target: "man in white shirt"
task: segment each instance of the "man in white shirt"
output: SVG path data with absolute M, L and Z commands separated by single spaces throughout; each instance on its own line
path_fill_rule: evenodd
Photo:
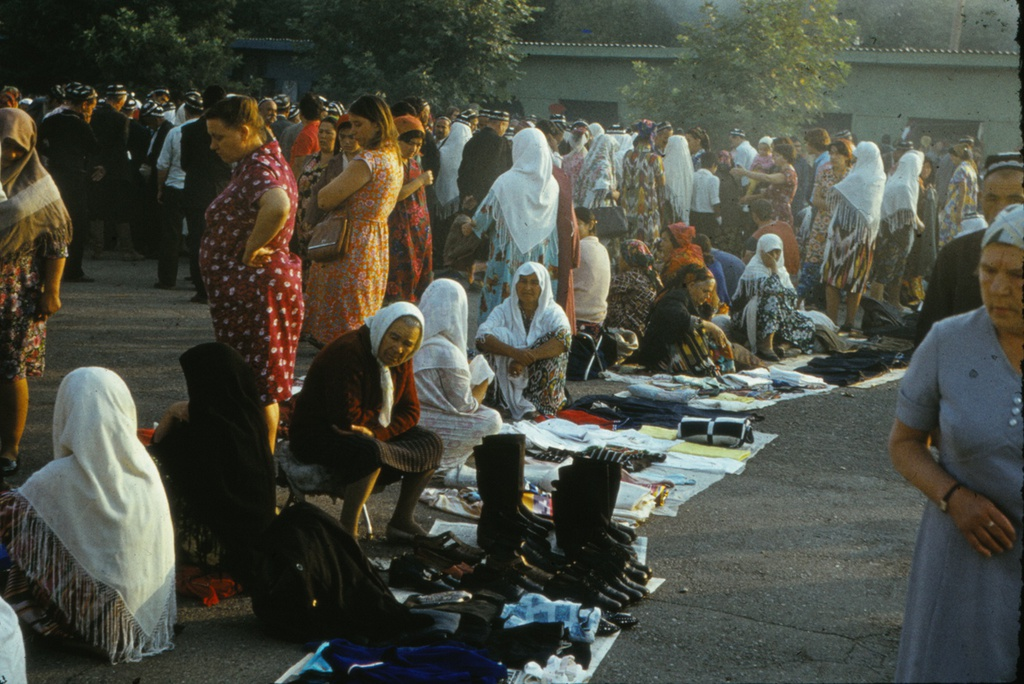
M 577 328 L 586 327 L 599 329 L 604 322 L 607 312 L 607 299 L 610 287 L 611 275 L 610 257 L 605 246 L 601 244 L 595 232 L 597 222 L 591 210 L 578 206 L 575 210 L 580 238 L 580 265 L 575 269 L 573 287 Z
M 737 165 L 745 169 L 749 170 L 757 154 L 756 149 L 749 143 L 744 130 L 735 127 L 730 133 L 730 145 L 733 162 Z M 741 186 L 745 188 L 749 183 L 749 179 L 745 177 L 741 179 Z
M 167 133 L 157 161 L 157 200 L 161 207 L 161 222 L 158 249 L 157 281 L 153 287 L 159 289 L 174 289 L 176 284 L 184 218 L 183 195 L 186 175 L 181 166 L 181 141 L 182 129 L 200 116 L 203 110 L 202 96 L 198 93 L 189 91 L 183 106 L 187 120 L 173 128 Z
M 701 157 L 701 168 L 694 173 L 693 190 L 690 217 L 691 223 L 698 232 L 709 236 L 713 242 L 717 242 L 719 237 L 720 195 L 719 197 L 720 180 L 715 173 L 717 166 L 717 160 L 713 154 L 706 154 Z

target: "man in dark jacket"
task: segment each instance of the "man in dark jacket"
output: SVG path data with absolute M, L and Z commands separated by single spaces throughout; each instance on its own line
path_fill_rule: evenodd
M 479 115 L 480 128 L 465 145 L 458 175 L 458 186 L 464 211 L 470 213 L 483 201 L 497 177 L 512 167 L 512 144 L 503 137 L 509 125 L 509 112 L 490 110 L 483 110 Z
M 181 166 L 186 175 L 182 200 L 187 227 L 187 246 L 189 251 L 190 273 L 196 293 L 190 301 L 197 303 L 206 303 L 208 299 L 199 268 L 199 247 L 206 228 L 205 213 L 208 206 L 230 182 L 231 168 L 210 148 L 211 140 L 206 127 L 205 114 L 194 121 L 183 124 L 181 136 Z M 202 101 L 207 110 L 226 96 L 226 91 L 219 85 L 208 86 L 202 95 Z
M 134 196 L 132 182 L 132 171 L 129 155 L 129 141 L 130 119 L 121 112 L 127 99 L 128 91 L 122 84 L 112 84 L 106 88 L 104 101 L 98 104 L 90 122 L 99 146 L 99 159 L 104 172 L 98 180 L 94 180 L 91 190 L 90 204 L 94 255 L 98 259 L 106 247 L 116 246 L 126 260 L 135 260 L 143 257 L 134 250 L 130 228 L 130 222 L 134 209 Z

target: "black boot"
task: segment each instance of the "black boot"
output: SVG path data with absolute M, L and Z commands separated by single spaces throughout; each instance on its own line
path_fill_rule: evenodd
M 523 532 L 518 520 L 518 503 L 522 489 L 521 479 L 517 484 L 516 479 L 519 469 L 514 452 L 496 445 L 486 438 L 482 444 L 474 448 L 474 455 L 477 467 L 477 478 L 478 490 L 483 504 L 478 529 L 478 545 L 490 554 L 497 554 L 509 557 L 517 553 L 523 542 Z

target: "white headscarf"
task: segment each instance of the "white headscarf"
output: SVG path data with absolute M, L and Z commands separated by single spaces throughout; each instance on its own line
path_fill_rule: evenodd
M 424 319 L 423 342 L 414 359 L 414 367 L 416 371 L 438 368 L 463 370 L 468 374 L 467 342 L 468 310 L 468 301 L 465 291 L 461 285 L 452 280 L 442 278 L 434 281 L 427 287 L 420 299 L 419 306 Z
M 380 370 L 380 377 L 382 393 L 382 405 L 378 418 L 379 424 L 383 427 L 388 427 L 391 421 L 391 414 L 394 403 L 394 387 L 391 369 L 378 358 L 379 349 L 386 333 L 393 323 L 402 317 L 411 317 L 419 322 L 421 334 L 413 353 L 418 350 L 423 341 L 424 318 L 419 308 L 408 302 L 396 302 L 379 310 L 375 315 L 368 317 L 365 321 L 369 329 L 372 352 Z
M 434 186 L 440 210 L 440 217 L 444 218 L 452 214 L 458 209 L 460 202 L 458 186 L 458 171 L 461 164 L 465 144 L 472 136 L 472 131 L 468 123 L 457 119 L 452 123 L 449 135 L 439 146 L 441 161 L 437 181 Z
M 78 631 L 94 645 L 106 644 L 111 661 L 134 660 L 171 649 L 176 611 L 174 588 L 174 535 L 165 491 L 157 468 L 137 437 L 136 408 L 128 388 L 117 374 L 104 368 L 79 368 L 64 378 L 57 395 L 53 423 L 54 460 L 30 477 L 18 491 L 36 515 L 26 517 L 26 528 L 15 534 L 11 555 L 31 578 L 51 573 L 58 560 L 46 552 L 45 531 L 31 529 L 31 518 L 37 517 L 91 579 L 116 593 L 130 614 L 119 621 L 108 605 L 77 605 L 72 592 L 55 592 L 58 607 L 76 623 Z M 62 578 L 69 587 L 75 578 Z
M 781 237 L 773 233 L 766 233 L 760 237 L 757 243 L 756 252 L 751 258 L 741 275 L 737 295 L 751 295 L 755 293 L 751 291 L 751 287 L 772 275 L 778 276 L 783 286 L 790 290 L 794 289 L 784 263 L 784 244 Z M 763 255 L 778 249 L 782 252 L 772 268 L 763 262 Z
M 576 205 L 589 208 L 596 206 L 599 200 L 617 189 L 617 178 L 615 170 L 615 153 L 617 149 L 616 141 L 605 133 L 596 138 L 581 167 L 574 190 L 574 201 Z
M 686 139 L 680 135 L 671 135 L 666 145 L 664 158 L 665 186 L 667 197 L 673 208 L 675 215 L 683 222 L 689 224 L 689 215 L 693 193 L 694 171 L 693 164 Z
M 869 239 L 873 241 L 878 233 L 881 216 L 881 207 L 886 178 L 884 167 L 878 147 L 873 142 L 865 141 L 858 144 L 854 150 L 856 161 L 853 167 L 845 177 L 833 186 L 833 190 L 841 196 L 855 213 L 857 222 L 866 224 Z M 833 224 L 837 221 L 848 221 L 852 218 L 846 215 L 842 206 L 838 206 L 833 214 Z
M 560 329 L 570 330 L 569 321 L 561 307 L 554 300 L 549 273 L 543 265 L 535 262 L 526 262 L 513 275 L 511 295 L 492 310 L 485 322 L 481 324 L 477 332 L 478 339 L 490 335 L 508 345 L 519 348 L 530 348 L 543 336 Z M 525 373 L 516 378 L 509 376 L 510 357 L 498 356 L 495 360 L 495 372 L 500 389 L 508 404 L 514 420 L 520 420 L 526 413 L 537 410 L 535 406 L 522 396 L 528 381 Z M 541 289 L 537 307 L 528 331 L 519 306 L 519 300 L 516 286 L 523 275 L 537 274 Z
M 16 612 L 0 597 L 0 680 L 9 684 L 27 684 L 24 642 Z
M 544 134 L 539 129 L 524 129 L 514 136 L 512 148 L 512 167 L 496 179 L 489 193 L 490 202 L 486 199 L 480 208 L 493 203 L 499 206 L 510 234 L 518 249 L 525 254 L 556 232 L 559 188 L 552 171 L 552 157 Z
M 914 149 L 903 154 L 894 173 L 886 182 L 884 190 L 881 211 L 881 217 L 887 218 L 899 212 L 909 212 L 916 215 L 920 185 L 919 178 L 923 166 L 924 154 Z
M 588 129 L 590 136 L 590 141 L 596 141 L 600 136 L 605 134 L 606 132 L 602 125 L 599 123 L 595 122 L 588 125 Z
M 637 136 L 636 132 L 622 135 L 619 141 L 619 148 L 616 154 L 616 174 L 617 178 L 622 178 L 624 162 L 624 158 L 633 148 L 634 142 Z

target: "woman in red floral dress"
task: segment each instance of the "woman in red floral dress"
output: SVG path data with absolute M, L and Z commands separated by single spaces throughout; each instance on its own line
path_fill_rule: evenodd
M 410 115 L 395 117 L 399 149 L 405 171 L 405 182 L 398 196 L 398 202 L 388 218 L 389 236 L 389 273 L 385 297 L 389 301 L 404 301 L 415 303 L 432 280 L 433 262 L 433 245 L 425 188 L 433 183 L 433 174 L 430 170 L 422 171 L 417 161 L 421 145 L 425 136 L 424 128 L 419 119 Z
M 297 204 L 297 191 L 294 177 L 275 140 L 268 141 L 255 99 L 233 95 L 212 106 L 205 116 L 214 151 L 227 163 L 236 163 L 231 182 L 206 210 L 207 229 L 200 248 L 200 268 L 208 293 L 216 340 L 237 349 L 253 368 L 273 450 L 279 417 L 279 402 L 290 398 L 298 342 L 304 313 L 300 259 L 289 251 Z

